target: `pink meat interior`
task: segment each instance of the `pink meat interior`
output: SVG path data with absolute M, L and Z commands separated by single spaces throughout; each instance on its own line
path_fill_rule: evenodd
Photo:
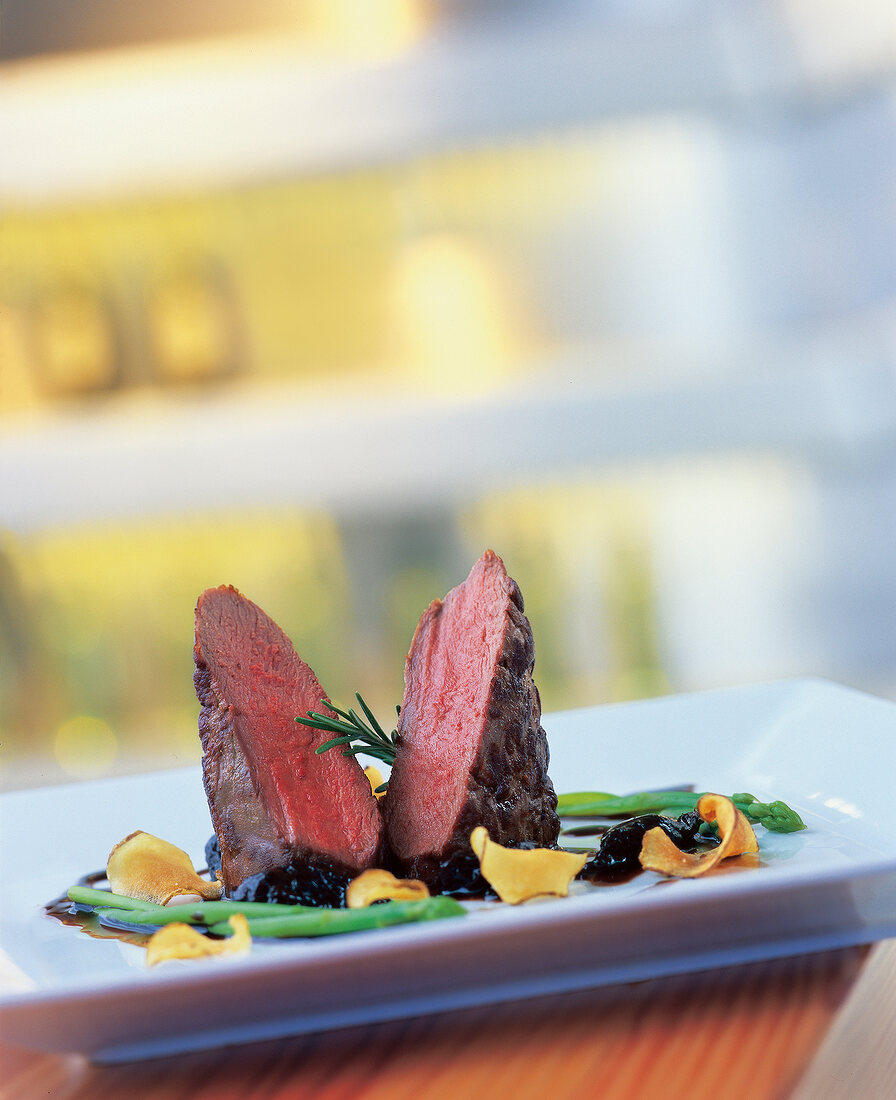
M 403 738 L 402 749 L 390 782 L 389 801 L 397 809 L 390 840 L 402 859 L 441 850 L 451 834 L 466 797 L 467 777 L 479 751 L 495 667 L 504 642 L 511 585 L 500 559 L 490 551 L 477 562 L 466 581 L 451 591 L 442 603 L 435 601 L 421 619 L 406 664 L 406 684 L 399 728 Z
M 311 710 L 324 710 L 324 692 L 313 672 L 297 655 L 288 637 L 264 612 L 233 589 L 224 587 L 204 592 L 196 609 L 197 647 L 215 679 L 220 697 L 230 706 L 237 738 L 247 759 L 255 785 L 279 834 L 292 846 L 326 854 L 354 869 L 368 865 L 379 845 L 380 815 L 368 781 L 356 759 L 344 757 L 337 748 L 315 756 L 315 748 L 331 736 L 295 722 L 294 718 Z

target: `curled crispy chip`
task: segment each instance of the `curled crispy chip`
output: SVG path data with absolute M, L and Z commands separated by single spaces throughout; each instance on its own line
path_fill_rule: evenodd
M 234 914 L 228 921 L 234 934 L 222 940 L 213 940 L 187 924 L 176 922 L 164 926 L 150 938 L 147 944 L 146 963 L 151 966 L 170 959 L 185 959 L 224 955 L 241 955 L 250 952 L 251 938 L 247 918 L 242 914 Z
M 166 841 L 138 829 L 114 847 L 107 860 L 107 877 L 113 893 L 164 904 L 177 904 L 179 899 L 190 901 L 219 899 L 223 891 L 223 884 L 202 879 L 195 871 L 187 853 Z
M 388 871 L 377 869 L 368 869 L 352 880 L 346 891 L 346 904 L 348 908 L 361 908 L 371 905 L 374 901 L 389 900 L 422 900 L 430 896 L 428 888 L 421 880 L 398 879 Z
M 704 794 L 697 803 L 697 811 L 705 821 L 718 823 L 721 841 L 719 845 L 703 853 L 689 853 L 680 851 L 666 834 L 659 827 L 649 830 L 643 837 L 640 858 L 641 866 L 645 869 L 676 877 L 694 877 L 704 874 L 724 859 L 758 851 L 758 843 L 753 829 L 742 812 L 728 798 L 715 794 Z
M 491 840 L 486 829 L 480 825 L 471 832 L 470 843 L 479 860 L 482 874 L 495 890 L 502 901 L 515 904 L 538 897 L 549 896 L 567 896 L 570 882 L 586 863 L 587 856 L 558 850 L 541 848 L 527 849 L 509 849 Z
M 378 768 L 372 765 L 365 767 L 364 772 L 370 782 L 371 788 L 375 796 L 378 800 L 384 797 L 385 791 L 378 792 L 377 788 L 384 784 L 384 777 Z

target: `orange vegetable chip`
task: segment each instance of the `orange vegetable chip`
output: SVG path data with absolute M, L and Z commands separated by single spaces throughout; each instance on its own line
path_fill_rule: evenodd
M 681 852 L 659 826 L 650 830 L 643 837 L 640 858 L 642 868 L 671 876 L 687 878 L 702 875 L 727 858 L 758 851 L 758 843 L 753 829 L 742 812 L 738 810 L 731 800 L 716 794 L 704 794 L 697 803 L 697 811 L 706 822 L 717 821 L 721 840 L 718 846 L 702 853 Z
M 386 870 L 368 869 L 352 880 L 346 891 L 346 904 L 348 908 L 362 908 L 381 900 L 422 900 L 430 896 L 427 886 L 420 880 L 398 879 Z
M 107 877 L 113 893 L 163 904 L 176 903 L 178 898 L 188 901 L 220 899 L 223 892 L 223 883 L 207 881 L 197 874 L 187 853 L 166 841 L 138 829 L 114 847 L 107 860 Z
M 170 959 L 185 959 L 225 955 L 242 955 L 250 952 L 251 938 L 247 918 L 242 914 L 234 914 L 228 921 L 234 934 L 222 940 L 214 940 L 201 933 L 191 926 L 183 923 L 172 923 L 162 927 L 148 941 L 146 951 L 146 964 L 151 966 Z
M 384 782 L 384 777 L 378 768 L 372 765 L 365 767 L 364 772 L 370 782 L 371 788 L 375 796 L 378 800 L 384 797 L 386 791 L 378 792 L 377 790 Z
M 482 875 L 495 890 L 502 901 L 515 904 L 538 897 L 551 896 L 567 896 L 570 883 L 587 861 L 587 856 L 558 850 L 541 848 L 529 849 L 509 849 L 491 840 L 486 829 L 480 825 L 471 832 L 470 843 L 479 860 Z

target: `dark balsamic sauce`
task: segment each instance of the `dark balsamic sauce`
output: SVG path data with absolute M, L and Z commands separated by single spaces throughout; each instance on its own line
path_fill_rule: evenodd
M 230 900 L 292 904 L 337 908 L 345 907 L 345 891 L 352 877 L 341 871 L 328 861 L 321 859 L 311 859 L 306 862 L 293 864 L 251 876 L 245 880 L 228 895 Z
M 217 877 L 217 873 L 221 868 L 221 856 L 220 847 L 217 835 L 213 833 L 206 843 L 204 851 L 209 877 L 213 880 Z
M 56 898 L 44 906 L 44 912 L 50 917 L 65 925 L 76 927 L 83 933 L 97 939 L 113 939 L 142 946 L 148 941 L 151 934 L 129 930 L 113 928 L 102 924 L 94 910 L 73 902 L 66 893 Z M 77 885 L 96 888 L 107 880 L 105 870 L 86 874 L 79 878 Z
M 702 847 L 715 847 L 719 842 L 718 837 L 703 835 L 700 831 L 703 820 L 696 811 L 690 811 L 681 815 L 677 820 L 654 814 L 645 814 L 622 822 L 606 830 L 601 837 L 599 850 L 587 863 L 577 877 L 596 883 L 616 883 L 629 879 L 641 871 L 640 858 L 641 845 L 645 833 L 656 827 L 660 827 L 681 851 L 693 851 Z
M 497 896 L 494 890 L 481 874 L 479 860 L 473 852 L 456 851 L 438 862 L 438 872 L 439 892 L 463 900 L 482 900 L 490 896 Z
M 229 900 L 291 904 L 336 908 L 345 907 L 345 891 L 353 875 L 326 858 L 310 856 L 301 861 L 250 876 L 244 880 L 231 892 L 226 895 Z M 213 834 L 206 843 L 205 852 L 210 877 L 214 878 L 221 867 L 221 854 L 217 836 Z

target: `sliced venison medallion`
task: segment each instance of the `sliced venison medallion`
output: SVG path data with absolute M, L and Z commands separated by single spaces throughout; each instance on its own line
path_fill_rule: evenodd
M 520 591 L 495 553 L 487 550 L 463 583 L 429 606 L 419 622 L 406 660 L 404 697 L 398 725 L 398 751 L 383 803 L 388 841 L 401 872 L 444 890 L 462 889 L 474 880 L 477 864 L 469 844 L 470 832 L 483 824 L 493 840 L 510 847 L 526 845 L 550 847 L 556 843 L 560 827 L 554 790 L 548 775 L 548 745 L 542 728 L 540 698 L 532 677 L 535 646 Z
M 204 591 L 196 607 L 194 684 L 201 707 L 199 719 L 204 783 L 221 857 L 221 875 L 228 895 L 249 877 L 296 866 L 313 878 L 316 871 L 348 877 L 380 860 L 381 817 L 376 799 L 359 763 L 337 750 L 315 755 L 315 749 L 330 736 L 295 722 L 295 717 L 314 709 L 326 713 L 325 694 L 312 670 L 298 657 L 288 637 L 266 613 L 231 586 Z

